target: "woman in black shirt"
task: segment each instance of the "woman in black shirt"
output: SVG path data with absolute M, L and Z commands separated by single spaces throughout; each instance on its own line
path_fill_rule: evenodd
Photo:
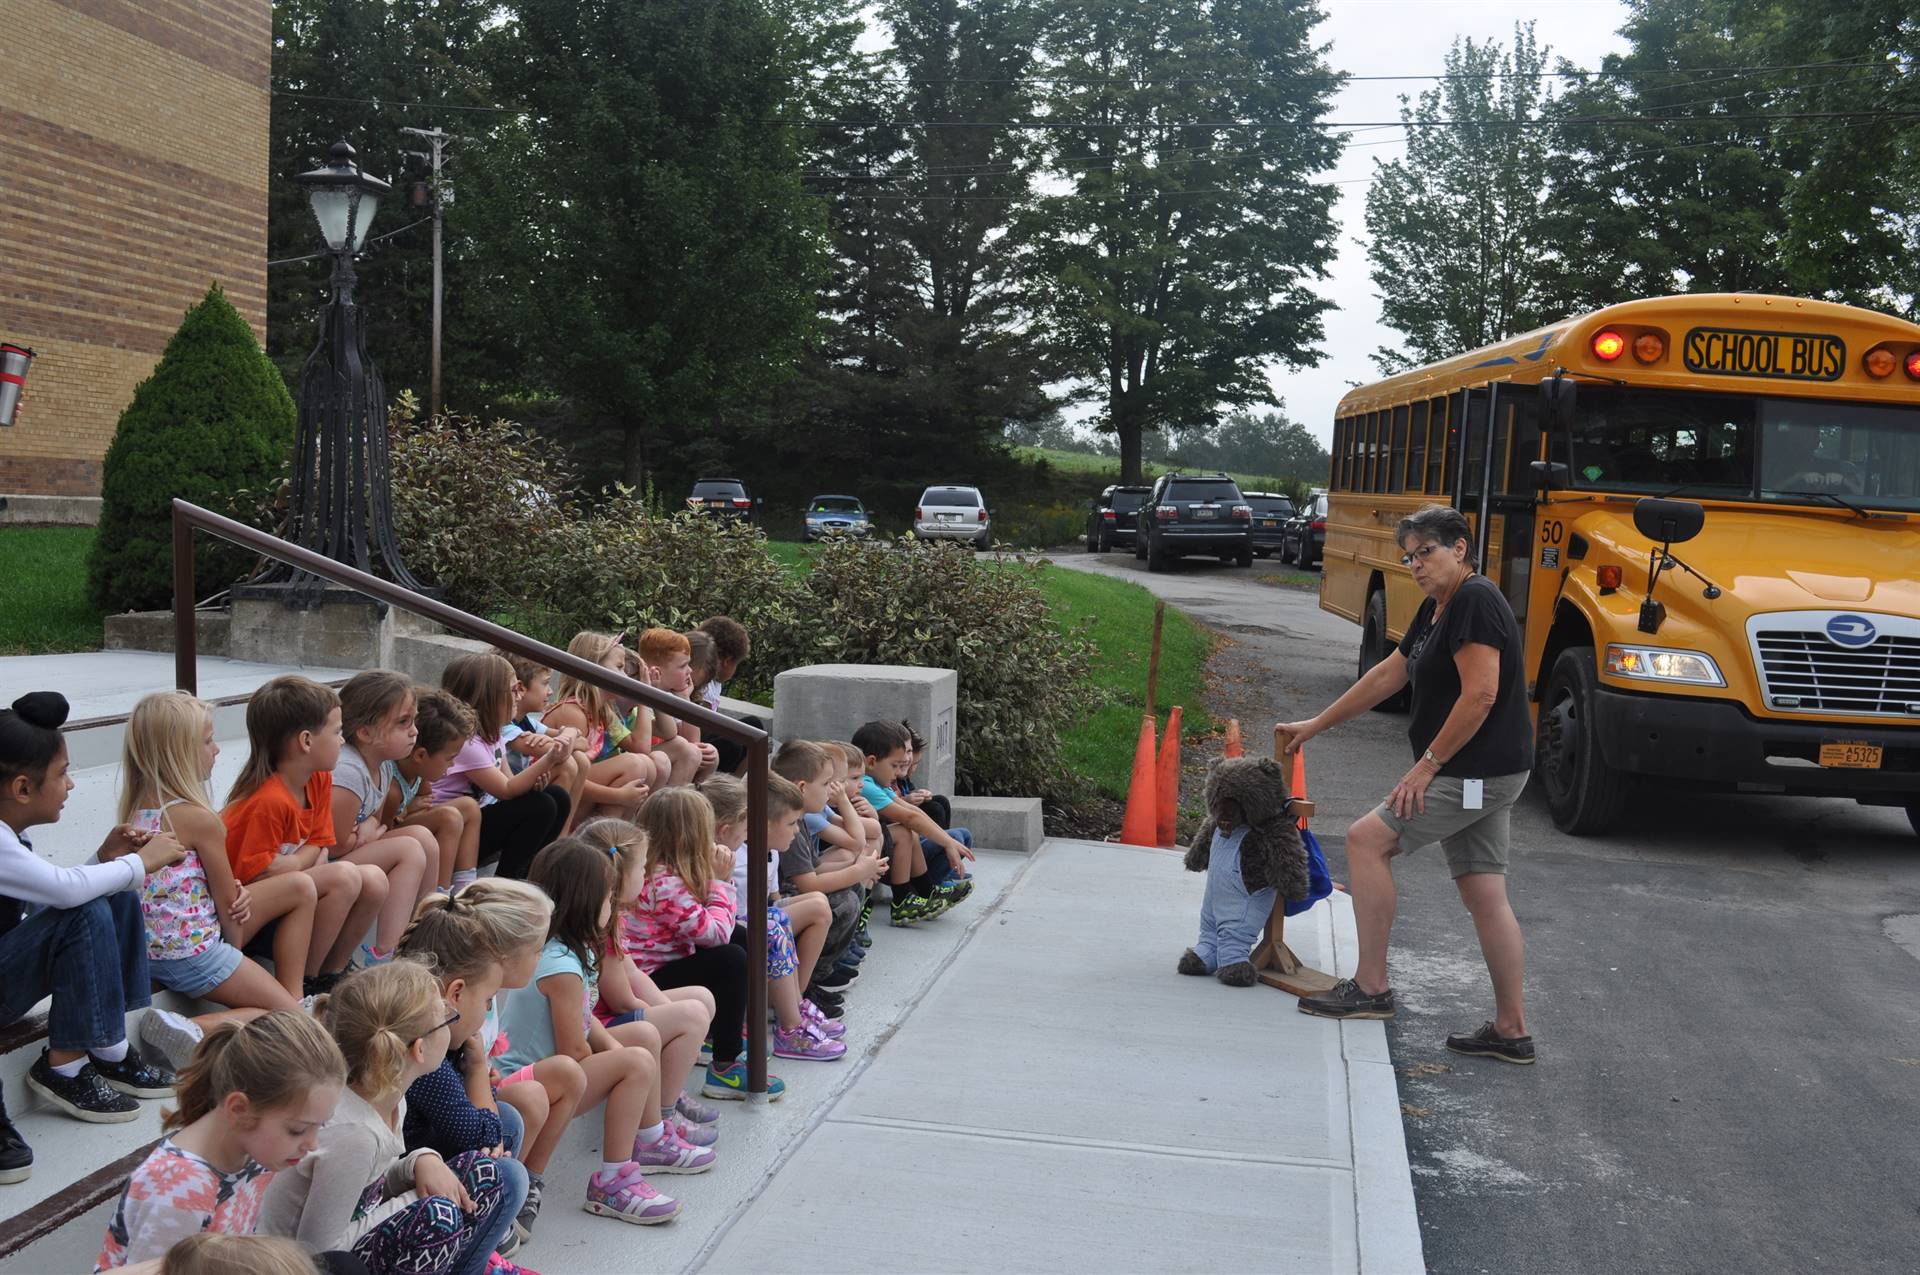
M 1454 1051 L 1531 1064 L 1535 1055 L 1523 1007 L 1524 940 L 1506 893 L 1511 807 L 1525 785 L 1532 762 L 1532 727 L 1526 703 L 1522 640 L 1513 612 L 1497 586 L 1473 569 L 1470 528 L 1460 512 L 1431 505 L 1402 520 L 1395 535 L 1416 584 L 1427 597 L 1398 647 L 1316 718 L 1278 726 L 1291 748 L 1412 686 L 1412 706 L 1408 734 L 1415 760 L 1384 802 L 1352 825 L 1345 841 L 1361 952 L 1355 975 L 1321 996 L 1300 998 L 1301 1011 L 1329 1018 L 1392 1018 L 1396 1009 L 1387 977 L 1387 949 L 1397 900 L 1390 859 L 1435 841 L 1441 842 L 1463 901 L 1472 915 L 1494 987 L 1496 1016 L 1476 1031 L 1449 1035 L 1447 1046 Z

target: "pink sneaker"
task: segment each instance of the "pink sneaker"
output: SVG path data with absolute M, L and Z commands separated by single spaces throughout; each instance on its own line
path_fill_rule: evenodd
M 683 1091 L 675 1101 L 675 1110 L 690 1123 L 698 1125 L 711 1125 L 719 1122 L 721 1113 L 719 1109 L 708 1103 L 704 1103 L 689 1093 Z
M 814 1030 L 815 1034 L 826 1039 L 837 1040 L 844 1038 L 847 1029 L 844 1022 L 827 1017 L 812 1001 L 803 998 L 800 1003 L 800 1011 L 803 1022 Z
M 694 1174 L 706 1172 L 712 1168 L 717 1158 L 716 1153 L 707 1147 L 694 1145 L 679 1137 L 672 1125 L 668 1125 L 660 1141 L 644 1145 L 636 1139 L 631 1158 L 634 1163 L 651 1173 Z
M 702 1125 L 693 1123 L 681 1115 L 676 1114 L 666 1122 L 673 1133 L 683 1141 L 695 1147 L 711 1147 L 717 1144 L 719 1136 L 717 1125 Z
M 830 1061 L 842 1058 L 848 1047 L 840 1041 L 822 1038 L 814 1034 L 807 1024 L 803 1023 L 790 1031 L 778 1028 L 774 1034 L 774 1052 L 777 1057 L 792 1059 Z
M 539 1275 L 539 1273 L 501 1256 L 498 1252 L 490 1253 L 486 1275 Z
M 670 1221 L 680 1210 L 680 1203 L 650 1187 L 639 1164 L 628 1161 L 609 1179 L 598 1171 L 589 1178 L 584 1211 L 639 1225 L 652 1225 Z

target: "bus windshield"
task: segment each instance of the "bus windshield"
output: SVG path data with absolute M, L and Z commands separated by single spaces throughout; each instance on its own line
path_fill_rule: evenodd
M 1827 497 L 1855 505 L 1920 512 L 1920 408 L 1790 398 L 1643 390 L 1626 387 L 1581 385 L 1575 424 L 1568 437 L 1573 484 L 1580 488 L 1685 494 L 1709 498 L 1822 503 Z

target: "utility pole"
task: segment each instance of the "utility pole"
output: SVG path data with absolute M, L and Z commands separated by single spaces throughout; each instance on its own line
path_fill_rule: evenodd
M 429 193 L 432 209 L 432 235 L 433 269 L 429 420 L 439 416 L 442 408 L 441 367 L 443 293 L 442 247 L 443 207 L 452 202 L 452 190 L 441 183 L 442 162 L 447 144 L 457 138 L 436 127 L 431 130 L 403 127 L 400 132 L 426 139 L 431 148 L 431 152 L 408 152 L 413 156 L 429 163 L 431 168 Z

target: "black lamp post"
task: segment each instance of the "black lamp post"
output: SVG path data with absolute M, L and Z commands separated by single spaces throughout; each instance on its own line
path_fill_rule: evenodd
M 363 172 L 355 161 L 353 148 L 343 140 L 330 147 L 329 164 L 294 178 L 306 191 L 321 233 L 332 256 L 331 297 L 324 314 L 320 339 L 303 368 L 299 386 L 288 537 L 303 547 L 417 590 L 423 587 L 404 564 L 393 533 L 384 383 L 366 352 L 364 334 L 354 299 L 354 257 L 367 241 L 367 230 L 390 183 Z M 292 582 L 291 605 L 307 609 L 318 603 L 323 585 L 315 577 L 278 564 L 251 583 Z

